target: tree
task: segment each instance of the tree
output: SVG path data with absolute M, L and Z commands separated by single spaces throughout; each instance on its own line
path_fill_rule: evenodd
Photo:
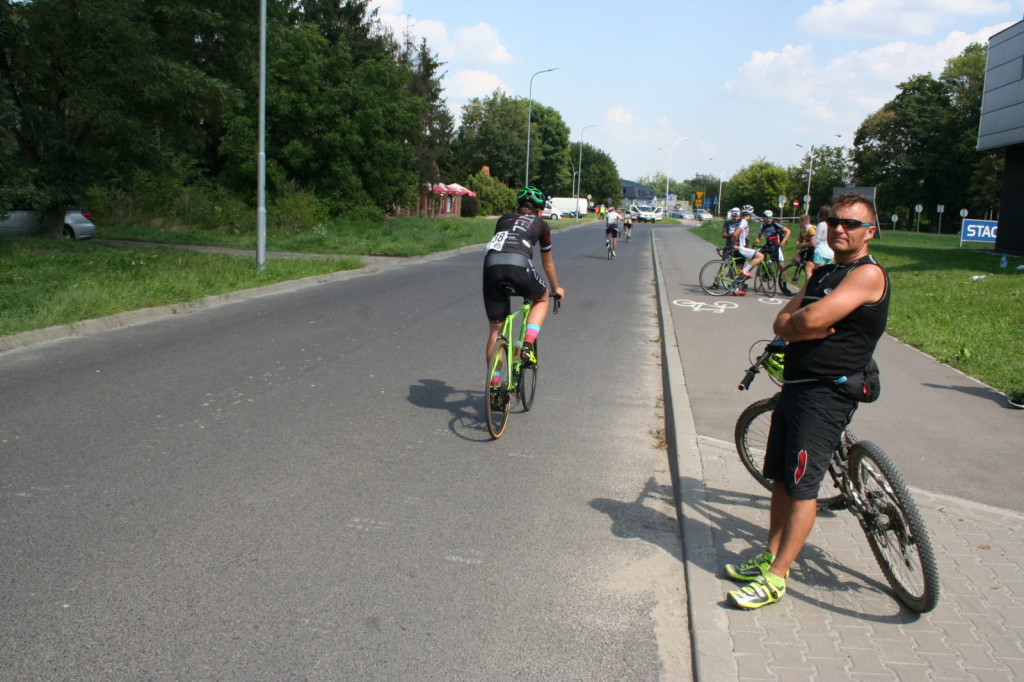
M 724 194 L 728 196 L 729 206 L 753 205 L 758 213 L 766 209 L 777 210 L 778 196 L 785 194 L 790 178 L 786 170 L 775 164 L 760 159 L 736 172 L 729 181 Z
M 83 196 L 87 188 L 128 169 L 149 168 L 184 162 L 170 141 L 185 127 L 191 113 L 228 101 L 235 93 L 190 64 L 169 58 L 161 50 L 144 2 L 127 3 L 122 0 L 41 0 L 14 4 L 4 0 L 0 5 L 0 90 L 11 97 L 10 105 L 4 107 L 0 140 L 17 148 L 17 167 L 13 176 L 21 186 L 12 190 L 43 211 L 43 233 L 59 237 L 67 205 Z
M 930 214 L 938 204 L 968 209 L 977 216 L 993 206 L 999 170 L 997 159 L 975 151 L 987 48 L 974 43 L 958 56 L 948 60 L 940 79 L 927 75 L 916 75 L 899 85 L 900 94 L 862 122 L 856 133 L 853 153 L 856 185 L 877 185 L 880 200 L 898 212 L 909 213 L 909 207 L 919 203 L 925 205 Z
M 580 197 L 591 197 L 595 203 L 602 203 L 609 200 L 616 205 L 621 199 L 622 193 L 622 184 L 617 167 L 610 155 L 585 142 L 582 149 L 582 168 L 580 184 Z
M 813 148 L 813 168 L 811 167 L 812 155 L 809 150 L 804 156 L 799 166 L 790 168 L 788 172 L 789 178 L 784 194 L 790 199 L 796 199 L 803 203 L 808 191 L 808 173 L 811 173 L 810 193 L 811 203 L 808 212 L 812 214 L 821 206 L 830 203 L 834 188 L 847 186 L 851 182 L 853 175 L 853 167 L 845 147 L 822 145 Z

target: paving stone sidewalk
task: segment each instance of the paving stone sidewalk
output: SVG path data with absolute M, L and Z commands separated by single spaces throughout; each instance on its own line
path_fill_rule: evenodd
M 846 511 L 821 514 L 787 582 L 787 593 L 779 603 L 748 613 L 729 606 L 725 593 L 735 585 L 722 576 L 722 566 L 762 550 L 768 521 L 768 493 L 752 478 L 740 462 L 733 443 L 703 436 L 694 421 L 675 335 L 663 326 L 664 380 L 670 448 L 675 454 L 675 473 L 686 569 L 695 679 L 700 680 L 1024 680 L 1024 514 L 912 488 L 912 494 L 926 524 L 939 567 L 942 594 L 937 609 L 921 616 L 908 610 L 893 595 L 854 516 Z M 660 268 L 657 264 L 662 325 L 672 323 Z
M 935 612 L 919 616 L 902 607 L 892 594 L 853 515 L 844 511 L 822 515 L 788 581 L 786 597 L 777 604 L 749 613 L 730 608 L 724 596 L 733 583 L 719 578 L 721 564 L 749 556 L 751 549 L 762 547 L 768 514 L 767 496 L 740 464 L 733 443 L 698 437 L 696 457 L 700 459 L 706 496 L 683 499 L 684 513 L 701 519 L 710 527 L 715 561 L 689 575 L 719 584 L 718 601 L 691 604 L 691 610 L 707 609 L 724 615 L 731 641 L 736 680 L 782 679 L 1014 680 L 1024 678 L 1024 544 L 1021 533 L 1024 515 L 986 507 L 964 500 L 913 490 L 914 499 L 924 518 L 940 567 L 942 598 Z M 722 651 L 697 651 L 701 658 L 722 656 Z

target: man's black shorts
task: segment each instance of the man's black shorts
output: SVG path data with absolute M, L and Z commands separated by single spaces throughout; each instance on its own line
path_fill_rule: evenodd
M 489 252 L 485 258 L 483 273 L 483 295 L 486 314 L 490 322 L 502 322 L 511 311 L 509 299 L 501 285 L 509 284 L 513 287 L 515 294 L 536 301 L 547 291 L 547 285 L 542 275 L 534 269 L 531 259 L 519 254 L 512 254 Z
M 835 446 L 857 407 L 857 403 L 839 395 L 825 382 L 784 385 L 772 417 L 763 472 L 766 478 L 784 483 L 786 494 L 795 499 L 816 499 L 819 488 L 827 472 Z

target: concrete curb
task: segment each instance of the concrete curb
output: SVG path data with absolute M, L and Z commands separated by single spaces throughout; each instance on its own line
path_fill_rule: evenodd
M 731 651 L 733 647 L 727 615 L 722 609 L 707 608 L 707 604 L 719 603 L 722 598 L 720 581 L 715 578 L 717 574 L 716 557 L 710 522 L 697 514 L 696 510 L 710 508 L 696 430 L 684 377 L 679 349 L 671 320 L 671 304 L 664 284 L 655 233 L 651 230 L 651 243 L 658 302 L 668 453 L 684 560 L 694 679 L 701 680 L 736 679 L 740 673 L 732 656 L 700 656 L 701 651 Z M 683 505 L 688 500 L 693 500 L 696 504 Z

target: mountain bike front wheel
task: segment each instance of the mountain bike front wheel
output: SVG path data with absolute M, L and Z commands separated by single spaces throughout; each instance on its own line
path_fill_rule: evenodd
M 499 337 L 491 353 L 488 363 L 488 370 L 485 394 L 485 412 L 488 429 L 492 438 L 497 439 L 501 437 L 506 429 L 510 412 L 512 396 L 509 391 L 511 367 L 509 355 L 509 346 L 507 340 Z M 494 384 L 493 379 L 496 374 L 499 380 Z
M 923 613 L 933 610 L 938 603 L 940 590 L 938 571 L 931 545 L 924 523 L 900 474 L 886 454 L 875 443 L 860 441 L 849 449 L 849 468 L 852 485 L 860 498 L 863 511 L 860 521 L 872 551 L 884 575 L 900 601 L 913 611 Z

